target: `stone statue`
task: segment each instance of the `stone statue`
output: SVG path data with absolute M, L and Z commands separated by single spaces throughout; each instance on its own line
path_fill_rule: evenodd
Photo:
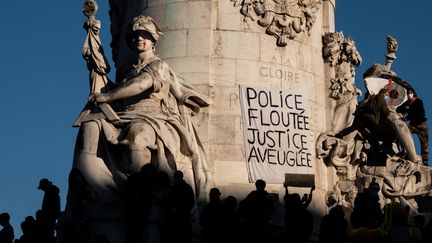
M 387 35 L 387 50 L 388 54 L 386 56 L 386 66 L 389 70 L 390 69 L 393 62 L 396 57 L 396 55 L 395 55 L 398 49 L 398 43 L 396 39 L 389 35 Z
M 334 125 L 333 130 L 320 135 L 317 142 L 317 155 L 323 158 L 326 164 L 334 167 L 337 178 L 334 190 L 328 192 L 327 202 L 329 206 L 340 204 L 348 214 L 353 209 L 355 194 L 369 187 L 372 182 L 377 182 L 380 186 L 381 190 L 379 194 L 382 200 L 399 200 L 412 208 L 414 213 L 418 209 L 413 197 L 430 193 L 431 173 L 430 168 L 423 166 L 416 152 L 412 136 L 407 126 L 396 111 L 396 107 L 406 100 L 406 89 L 410 87 L 408 83 L 398 77 L 390 68 L 395 56 L 398 46 L 396 40 L 388 35 L 387 40 L 388 53 L 386 57 L 386 65 L 375 64 L 365 72 L 364 76 L 367 90 L 366 99 L 358 105 L 355 112 L 350 109 L 345 109 L 344 116 L 337 116 L 335 111 L 335 119 L 339 117 L 347 117 L 345 121 L 353 118 L 349 123 L 345 122 L 343 126 Z M 324 38 L 323 56 L 326 61 L 337 70 L 337 66 L 343 64 L 340 53 L 342 49 L 343 37 L 337 33 L 328 33 Z M 359 115 L 374 99 L 379 102 L 385 111 L 376 125 L 363 127 L 356 123 L 355 117 Z M 337 100 L 345 94 L 347 89 L 334 88 L 339 73 L 335 71 L 336 78 L 331 78 L 330 97 Z M 396 137 L 408 156 L 403 156 L 396 142 Z
M 191 121 L 191 116 L 199 112 L 200 108 L 209 106 L 209 98 L 197 92 L 182 82 L 165 61 L 161 60 L 155 53 L 155 44 L 163 34 L 152 18 L 145 16 L 137 16 L 130 23 L 126 37 L 128 45 L 136 55 L 136 62 L 129 70 L 124 79 L 117 83 L 110 82 L 106 75 L 109 69 L 105 60 L 98 35 L 101 22 L 94 20 L 94 10 L 85 25 L 88 32 L 83 53 L 90 71 L 91 91 L 86 107 L 74 124 L 80 127 L 75 149 L 73 168 L 78 170 L 92 191 L 96 201 L 110 205 L 121 204 L 121 187 L 129 176 L 140 171 L 144 164 L 152 163 L 159 169 L 171 175 L 177 170 L 182 170 L 188 183 L 194 186 L 196 196 L 205 197 L 207 188 L 210 182 L 210 175 L 206 155 Z M 94 0 L 88 0 L 83 8 L 93 10 L 98 7 Z

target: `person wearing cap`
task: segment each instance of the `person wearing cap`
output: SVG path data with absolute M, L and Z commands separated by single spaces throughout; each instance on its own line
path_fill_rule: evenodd
M 411 132 L 417 134 L 420 140 L 421 154 L 423 164 L 427 165 L 428 157 L 428 140 L 429 142 L 428 134 L 428 130 L 429 130 L 423 102 L 417 95 L 413 88 L 407 91 L 408 99 L 402 105 L 397 108 L 397 112 L 401 113 L 405 115 L 405 119 L 409 121 L 409 125 L 408 126 Z
M 55 223 L 58 218 L 60 214 L 60 198 L 59 194 L 60 192 L 59 188 L 46 178 L 44 178 L 40 180 L 39 184 L 38 189 L 44 191 L 44 194 L 42 203 L 41 210 L 43 217 L 43 219 L 49 228 L 53 229 L 55 224 Z
M 152 18 L 140 15 L 134 18 L 128 27 L 126 38 L 128 46 L 136 53 L 137 59 L 123 79 L 112 89 L 104 93 L 92 93 L 89 97 L 89 101 L 99 103 L 107 103 L 116 108 L 116 112 L 121 120 L 116 125 L 104 119 L 90 120 L 82 124 L 76 148 L 74 167 L 79 169 L 90 186 L 95 192 L 101 201 L 111 202 L 118 199 L 119 189 L 127 177 L 138 172 L 143 165 L 150 163 L 154 163 L 158 169 L 162 170 L 171 175 L 177 170 L 178 163 L 182 164 L 181 168 L 192 168 L 185 175 L 185 180 L 194 185 L 197 196 L 204 191 L 210 180 L 210 176 L 204 149 L 200 143 L 190 119 L 191 115 L 197 114 L 201 108 L 209 105 L 209 98 L 200 94 L 180 81 L 178 77 L 168 65 L 155 54 L 155 44 L 163 34 Z

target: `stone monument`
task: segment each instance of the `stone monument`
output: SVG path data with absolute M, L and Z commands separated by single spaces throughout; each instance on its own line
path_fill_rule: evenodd
M 305 1 L 212 1 L 208 0 L 198 1 L 115 1 L 110 1 L 113 57 L 116 67 L 116 78 L 121 81 L 127 68 L 133 61 L 124 37 L 128 23 L 135 16 L 141 14 L 152 17 L 158 24 L 165 35 L 156 44 L 159 56 L 195 88 L 210 97 L 211 103 L 208 110 L 204 110 L 192 118 L 208 155 L 209 167 L 212 173 L 213 183 L 221 189 L 224 195 L 234 195 L 242 199 L 251 190 L 256 179 L 266 179 L 270 191 L 282 198 L 284 191 L 283 184 L 287 176 L 292 179 L 293 184 L 318 185 L 314 197 L 318 202 L 324 200 L 329 183 L 334 184 L 327 176 L 327 167 L 316 156 L 314 145 L 319 134 L 326 131 L 333 117 L 327 110 L 329 93 L 327 67 L 322 57 L 322 34 L 334 31 L 334 1 L 309 0 Z M 316 211 L 325 214 L 326 206 L 320 203 L 312 203 Z M 295 174 L 307 175 L 307 181 L 296 181 Z
M 125 242 L 124 207 L 121 191 L 126 180 L 140 171 L 143 165 L 152 164 L 171 176 L 174 170 L 182 170 L 187 182 L 192 185 L 198 202 L 206 201 L 209 187 L 216 186 L 222 191 L 222 197 L 233 195 L 242 200 L 254 187 L 254 182 L 260 178 L 266 181 L 268 190 L 281 200 L 285 192 L 283 184 L 290 186 L 290 192 L 306 192 L 311 186 L 316 188 L 309 208 L 317 218 L 327 213 L 330 207 L 340 203 L 348 213 L 352 208 L 355 195 L 375 180 L 383 187 L 383 198 L 396 197 L 413 204 L 412 196 L 428 193 L 430 183 L 430 170 L 415 163 L 415 150 L 410 161 L 386 155 L 387 166 L 379 168 L 368 162 L 381 162 L 381 157 L 372 157 L 368 153 L 371 144 L 356 131 L 341 138 L 337 134 L 354 123 L 360 91 L 355 85 L 355 67 L 361 64 L 362 60 L 353 40 L 334 30 L 334 18 L 335 0 L 175 0 L 109 0 L 112 38 L 111 45 L 116 72 L 114 82 L 106 78 L 109 70 L 98 34 L 102 24 L 94 18 L 98 6 L 94 0 L 87 0 L 83 11 L 89 18 L 85 25 L 87 33 L 83 54 L 90 72 L 90 100 L 73 125 L 80 127 L 75 153 L 74 165 L 70 176 L 67 215 L 86 221 L 87 237 L 104 234 L 113 242 Z M 404 86 L 403 82 L 390 69 L 398 46 L 390 39 L 387 65 L 376 65 L 366 73 L 368 78 L 393 79 L 392 85 Z M 405 130 L 397 134 L 406 138 L 406 148 L 412 148 Z M 388 178 L 396 173 L 397 182 L 389 185 Z M 77 229 L 79 224 L 70 224 L 68 229 Z M 282 220 L 275 219 L 274 223 L 283 225 Z M 395 117 L 392 125 L 399 124 Z

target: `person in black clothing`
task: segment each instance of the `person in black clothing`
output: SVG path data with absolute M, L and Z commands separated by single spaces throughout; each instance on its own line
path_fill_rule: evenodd
M 345 234 L 347 223 L 343 209 L 341 205 L 336 205 L 335 207 L 331 208 L 329 214 L 324 216 L 322 219 L 321 224 L 320 230 L 319 243 L 345 243 Z
M 19 238 L 19 242 L 24 243 L 32 243 L 41 242 L 39 236 L 39 232 L 37 232 L 37 223 L 34 217 L 32 216 L 27 216 L 20 224 L 23 235 Z
M 218 188 L 212 188 L 209 194 L 210 202 L 203 208 L 200 219 L 200 224 L 203 229 L 203 242 L 208 243 L 215 243 L 224 242 L 224 235 L 222 234 L 224 225 L 224 205 L 223 205 L 220 197 L 221 193 Z
M 285 204 L 285 214 L 286 236 L 287 237 L 294 242 L 300 243 L 304 243 L 308 242 L 311 235 L 313 231 L 313 215 L 306 209 L 312 200 L 312 193 L 315 188 L 316 187 L 312 186 L 309 195 L 303 196 L 303 199 L 301 199 L 299 194 L 296 193 L 290 194 L 288 190 L 288 185 L 284 183 L 285 190 L 285 194 L 284 198 Z
M 407 92 L 408 96 L 408 100 L 401 105 L 397 108 L 397 112 L 405 114 L 406 120 L 410 121 L 408 126 L 412 133 L 416 133 L 418 136 L 420 141 L 421 151 L 422 160 L 425 165 L 427 165 L 428 157 L 428 130 L 429 130 L 425 113 L 423 102 L 417 95 L 413 89 L 409 89 Z
M 46 178 L 44 178 L 40 180 L 39 184 L 38 189 L 44 191 L 44 195 L 41 210 L 44 214 L 47 226 L 53 229 L 57 219 L 58 219 L 60 212 L 60 197 L 59 195 L 60 191 L 58 187 L 52 184 L 53 183 Z
M 0 214 L 0 224 L 2 227 L 2 229 L 0 231 L 0 243 L 12 243 L 14 239 L 14 232 L 13 228 L 10 223 L 10 215 L 7 213 L 4 213 Z
M 224 201 L 223 205 L 224 209 L 224 222 L 223 231 L 222 233 L 226 235 L 225 239 L 224 240 L 225 243 L 234 243 L 241 242 L 240 237 L 239 239 L 240 223 L 240 218 L 238 217 L 236 209 L 237 209 L 237 200 L 234 196 L 230 195 L 225 198 Z
M 170 211 L 166 218 L 162 228 L 162 235 L 161 233 L 162 242 L 177 243 L 186 243 L 191 242 L 192 238 L 191 213 L 195 205 L 195 195 L 192 188 L 183 178 L 183 174 L 180 170 L 175 171 L 173 176 L 174 182 L 168 197 L 169 201 L 168 204 L 170 207 Z
M 132 174 L 126 181 L 123 187 L 125 198 L 125 210 L 126 232 L 128 243 L 139 243 L 143 241 L 143 231 L 146 230 L 146 222 L 148 218 L 150 208 L 152 205 L 153 195 L 152 195 L 157 172 L 156 168 L 153 164 L 149 163 L 142 167 L 139 173 Z
M 344 129 L 336 134 L 335 137 L 342 139 L 345 136 L 357 130 L 361 134 L 367 139 L 372 146 L 371 152 L 373 153 L 375 157 L 380 156 L 383 152 L 378 141 L 392 136 L 386 136 L 391 130 L 388 125 L 387 118 L 390 113 L 390 110 L 386 102 L 386 99 L 389 95 L 389 91 L 386 89 L 381 89 L 378 94 L 374 95 L 370 95 L 368 92 L 368 97 L 362 102 L 358 105 L 352 125 Z

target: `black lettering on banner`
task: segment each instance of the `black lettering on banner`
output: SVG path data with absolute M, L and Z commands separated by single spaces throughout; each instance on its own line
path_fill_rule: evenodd
M 245 93 L 248 107 L 246 112 L 248 124 L 246 128 L 247 141 L 249 148 L 247 159 L 249 163 L 267 164 L 271 166 L 298 167 L 312 167 L 312 155 L 310 151 L 308 137 L 307 133 L 310 129 L 309 117 L 306 111 L 305 105 L 307 101 L 303 95 L 294 92 L 274 91 L 263 90 L 247 87 Z M 262 76 L 269 76 L 273 75 L 279 78 L 283 75 L 282 71 L 272 71 L 261 67 L 260 72 Z
M 251 113 L 254 111 L 257 111 L 257 109 L 249 108 L 248 110 L 248 114 L 249 126 L 252 126 L 252 119 L 257 119 L 258 117 Z
M 248 156 L 248 163 L 254 160 L 258 163 L 267 163 L 271 165 L 277 165 L 293 167 L 307 167 L 311 168 L 311 154 L 303 151 L 280 150 L 268 148 L 264 149 L 260 148 L 261 147 L 252 146 Z
M 256 95 L 256 91 L 252 88 L 248 87 L 247 89 L 246 87 L 247 99 L 249 108 L 251 105 L 251 99 L 255 99 L 257 94 Z

